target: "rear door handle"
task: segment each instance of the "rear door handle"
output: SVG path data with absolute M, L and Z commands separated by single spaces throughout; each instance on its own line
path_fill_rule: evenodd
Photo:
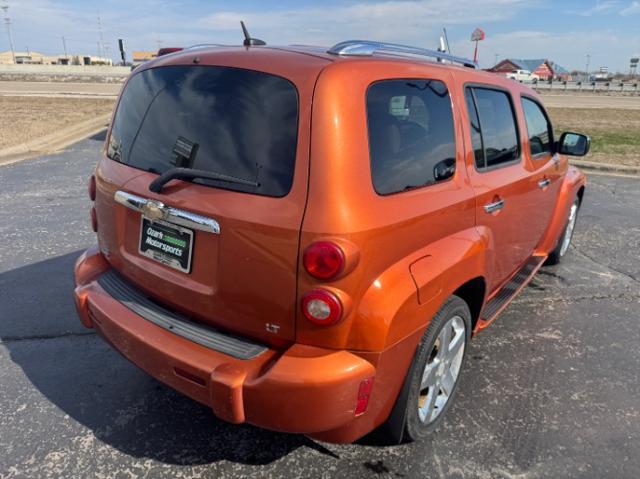
M 485 212 L 489 214 L 493 213 L 502 209 L 503 209 L 505 203 L 503 199 L 499 199 L 499 200 L 486 204 L 484 207 Z
M 552 181 L 548 178 L 544 178 L 538 181 L 538 187 L 542 189 L 543 189 L 549 186 L 551 182 Z

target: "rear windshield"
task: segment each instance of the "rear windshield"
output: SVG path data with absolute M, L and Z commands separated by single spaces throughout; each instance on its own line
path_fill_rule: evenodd
M 109 158 L 136 168 L 159 174 L 176 167 L 190 168 L 224 174 L 258 183 L 258 187 L 207 179 L 197 179 L 192 181 L 210 186 L 276 197 L 285 196 L 292 186 L 295 162 L 298 118 L 298 99 L 296 87 L 286 79 L 261 72 L 225 67 L 197 66 L 168 66 L 143 71 L 134 75 L 129 81 L 121 99 L 112 128 L 107 154 Z

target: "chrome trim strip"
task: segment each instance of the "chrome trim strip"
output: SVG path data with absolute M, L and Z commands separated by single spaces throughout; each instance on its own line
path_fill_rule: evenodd
M 185 227 L 212 233 L 216 234 L 220 234 L 220 225 L 216 220 L 184 210 L 166 206 L 161 202 L 144 198 L 139 196 L 122 191 L 117 191 L 114 195 L 114 200 L 118 203 L 132 210 L 145 214 L 145 208 L 151 206 L 162 212 L 162 218 L 157 218 Z
M 127 207 L 136 211 L 142 212 L 142 207 L 147 204 L 147 199 L 131 194 L 121 191 L 117 191 L 114 196 L 114 200 L 122 205 Z

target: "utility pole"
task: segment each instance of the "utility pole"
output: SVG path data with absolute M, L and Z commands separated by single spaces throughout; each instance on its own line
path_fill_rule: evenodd
M 15 52 L 11 28 L 11 21 L 8 13 L 9 5 L 4 3 L 0 8 L 4 11 L 4 22 L 8 36 L 14 65 L 16 62 L 15 56 Z
M 100 13 L 99 9 L 97 13 L 99 40 L 99 54 L 100 58 L 105 56 L 104 51 L 104 42 L 102 26 Z
M 499 55 L 500 54 L 496 53 L 494 55 L 494 66 L 496 66 L 498 62 L 498 59 Z
M 65 59 L 68 60 L 67 49 L 66 44 L 66 40 L 64 36 L 62 36 L 63 49 L 64 51 Z
M 589 79 L 589 71 L 590 59 L 591 55 L 590 54 L 586 54 L 586 69 L 585 67 L 586 81 L 590 80 Z

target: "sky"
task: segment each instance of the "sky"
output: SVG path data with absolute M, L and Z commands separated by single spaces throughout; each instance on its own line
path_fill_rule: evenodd
M 160 46 L 169 47 L 208 43 L 240 44 L 242 37 L 239 21 L 244 20 L 252 35 L 274 45 L 301 44 L 328 46 L 346 39 L 371 39 L 435 48 L 443 27 L 447 29 L 451 51 L 455 55 L 472 57 L 474 44 L 470 41 L 471 32 L 478 26 L 486 32 L 486 39 L 478 46 L 481 67 L 493 66 L 496 58 L 547 58 L 569 69 L 585 70 L 588 54 L 590 71 L 606 65 L 611 71 L 628 72 L 630 57 L 640 55 L 640 0 L 354 0 L 338 1 L 282 0 L 276 1 L 176 0 L 0 0 L 0 6 L 8 3 L 15 50 L 30 50 L 48 54 L 63 53 L 63 35 L 69 53 L 99 54 L 98 15 L 101 20 L 104 43 L 114 58 L 118 58 L 117 39 L 124 38 L 127 51 L 138 50 L 155 50 Z M 10 49 L 6 31 L 0 31 L 0 51 Z

